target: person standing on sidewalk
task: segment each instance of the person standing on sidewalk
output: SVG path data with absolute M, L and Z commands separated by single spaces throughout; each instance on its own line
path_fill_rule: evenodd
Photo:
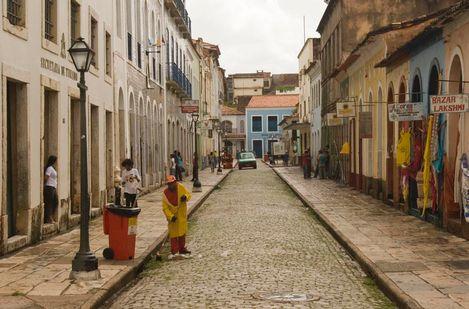
M 311 157 L 308 149 L 306 149 L 303 156 L 303 166 L 304 178 L 307 179 L 311 178 Z
M 185 171 L 184 162 L 180 152 L 178 151 L 176 156 L 177 172 L 177 179 L 178 181 L 182 181 L 183 179 L 183 174 Z
M 318 164 L 319 176 L 321 180 L 325 179 L 327 169 L 328 155 L 324 150 L 321 150 L 319 153 L 318 160 Z
M 168 259 L 174 258 L 177 254 L 186 255 L 192 253 L 186 248 L 185 239 L 187 232 L 187 202 L 191 200 L 191 195 L 187 189 L 183 185 L 179 183 L 173 175 L 167 176 L 167 187 L 163 193 L 163 199 L 162 203 L 163 211 L 168 223 L 168 229 L 171 246 L 171 254 Z
M 43 193 L 44 197 L 44 223 L 55 223 L 53 216 L 58 206 L 57 183 L 58 183 L 57 178 L 57 172 L 54 167 L 57 161 L 57 156 L 49 156 L 44 172 L 44 189 Z
M 170 175 L 176 176 L 176 160 L 174 154 L 170 154 Z
M 141 179 L 138 169 L 134 168 L 134 162 L 130 159 L 125 159 L 122 163 L 122 167 L 124 168 L 122 172 L 122 184 L 124 187 L 124 192 L 125 204 L 127 208 L 138 207 L 137 202 L 137 196 L 139 188 L 138 189 Z
M 216 166 L 217 165 L 216 158 L 213 152 L 211 152 L 209 156 L 209 164 L 211 169 L 211 173 L 214 173 Z

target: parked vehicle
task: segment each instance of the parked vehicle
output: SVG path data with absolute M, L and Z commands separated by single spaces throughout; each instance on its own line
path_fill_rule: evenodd
M 240 170 L 247 167 L 251 167 L 255 169 L 257 169 L 257 161 L 255 156 L 254 153 L 250 152 L 242 152 L 241 154 L 240 152 L 238 163 L 239 170 Z

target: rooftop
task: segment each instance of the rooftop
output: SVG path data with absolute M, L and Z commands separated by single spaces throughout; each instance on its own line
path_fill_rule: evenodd
M 263 96 L 253 96 L 248 104 L 247 108 L 285 108 L 294 107 L 298 104 L 299 100 L 299 95 L 265 95 Z
M 232 116 L 241 115 L 245 115 L 245 113 L 234 108 L 224 105 L 222 105 L 221 108 L 221 112 L 223 116 Z

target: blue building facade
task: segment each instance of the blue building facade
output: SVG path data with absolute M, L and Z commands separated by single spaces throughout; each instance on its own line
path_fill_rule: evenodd
M 249 108 L 246 109 L 246 125 L 247 123 L 246 146 L 247 150 L 254 152 L 257 157 L 261 157 L 268 152 L 271 152 L 273 143 L 280 141 L 282 135 L 282 131 L 279 124 L 285 117 L 292 115 L 296 108 L 294 107 Z

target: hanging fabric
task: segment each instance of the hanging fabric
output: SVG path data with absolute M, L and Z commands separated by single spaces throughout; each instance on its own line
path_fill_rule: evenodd
M 426 215 L 425 214 L 425 210 L 429 207 L 431 172 L 431 150 L 432 132 L 434 117 L 433 115 L 429 117 L 428 123 L 428 127 L 425 146 L 424 154 L 423 179 L 423 209 L 422 216 Z
M 408 165 L 410 162 L 411 155 L 410 157 L 411 150 L 410 148 L 411 140 L 411 136 L 410 132 L 409 132 L 402 130 L 400 134 L 400 136 L 397 147 L 397 155 L 396 153 L 397 161 L 397 166 Z
M 464 211 L 464 213 L 465 221 L 469 223 L 469 163 L 467 154 L 463 154 L 461 161 L 461 194 L 462 204 Z

